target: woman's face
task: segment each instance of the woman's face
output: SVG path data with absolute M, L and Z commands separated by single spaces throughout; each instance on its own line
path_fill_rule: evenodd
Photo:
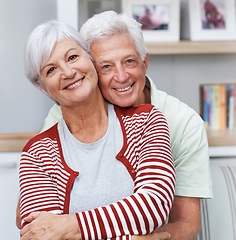
M 60 106 L 70 107 L 75 104 L 84 103 L 92 96 L 97 86 L 98 79 L 96 71 L 92 61 L 88 55 L 80 46 L 75 40 L 66 38 L 59 42 L 56 43 L 49 58 L 42 67 L 40 71 L 41 86 L 48 94 L 51 97 L 60 104 Z

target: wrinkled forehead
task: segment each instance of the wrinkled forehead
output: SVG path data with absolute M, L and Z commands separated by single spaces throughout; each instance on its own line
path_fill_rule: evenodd
M 130 55 L 130 54 L 134 55 L 138 54 L 135 43 L 132 38 L 128 35 L 121 34 L 117 34 L 105 38 L 103 39 L 98 39 L 94 41 L 91 45 L 91 49 L 90 49 L 92 57 L 95 61 L 98 57 L 100 58 L 105 56 L 116 57 L 115 55 L 125 54 L 126 55 Z
M 87 51 L 81 45 L 76 39 L 68 37 L 63 37 L 65 38 L 57 39 L 49 44 L 42 47 L 41 54 L 41 66 L 40 68 L 49 60 L 52 55 L 59 51 L 65 52 L 72 48 L 75 49 L 75 48 L 79 50 L 81 53 L 89 55 Z

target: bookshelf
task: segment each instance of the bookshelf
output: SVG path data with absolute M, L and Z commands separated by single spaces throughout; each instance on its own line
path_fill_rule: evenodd
M 149 53 L 149 54 L 154 55 L 162 55 L 193 54 L 232 54 L 236 53 L 236 41 L 200 41 L 199 42 L 188 40 L 182 40 L 178 42 L 160 43 L 146 43 Z
M 206 125 L 209 146 L 211 147 L 211 154 L 214 155 L 220 151 L 220 155 L 224 156 L 230 154 L 236 157 L 236 93 L 236 83 L 229 83 L 227 84 L 206 84 L 200 85 L 200 101 L 201 115 Z
M 227 129 L 225 130 L 207 130 L 207 134 L 208 138 L 209 146 L 215 146 L 213 147 L 220 146 L 236 146 L 236 130 L 231 130 Z
M 198 55 L 203 54 L 201 55 L 212 54 L 236 54 L 236 41 L 199 41 L 199 42 L 188 40 L 180 40 L 179 42 L 161 43 L 146 43 L 148 50 L 150 55 Z M 234 156 L 236 156 L 236 130 L 231 130 L 227 129 L 225 130 L 207 130 L 208 141 L 209 143 L 211 155 L 215 154 L 216 148 L 222 153 L 219 155 L 225 155 L 226 152 L 230 153 L 235 152 Z
M 209 147 L 209 156 L 212 157 L 236 157 L 236 130 L 231 130 L 227 129 L 225 130 L 207 130 L 207 134 Z

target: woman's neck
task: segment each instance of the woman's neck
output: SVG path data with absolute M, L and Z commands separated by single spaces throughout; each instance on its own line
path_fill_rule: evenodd
M 68 127 L 68 128 L 75 138 L 76 137 L 80 141 L 84 143 L 90 143 L 95 142 L 102 138 L 105 134 L 107 130 L 108 126 L 108 103 L 104 100 L 102 96 L 98 96 L 100 97 L 96 97 L 96 101 L 89 100 L 88 102 L 71 107 L 66 108 L 62 106 L 61 108 L 62 110 L 63 118 Z

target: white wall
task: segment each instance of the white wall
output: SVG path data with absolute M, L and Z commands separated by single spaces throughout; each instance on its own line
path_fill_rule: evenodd
M 14 0 L 0 0 L 0 82 L 0 133 L 30 132 L 39 131 L 43 121 L 52 103 L 48 98 L 37 89 L 31 85 L 24 75 L 24 66 L 23 62 L 24 54 L 24 47 L 26 39 L 34 27 L 40 23 L 49 19 L 57 17 L 56 0 L 39 0 L 41 1 L 25 0 L 16 1 Z
M 16 208 L 19 198 L 19 186 L 18 175 L 20 152 L 15 153 L 0 153 L 0 190 L 1 194 L 0 203 L 0 213 L 1 211 L 0 220 L 0 229 L 1 239 L 8 240 L 15 240 L 19 239 L 20 232 L 15 223 L 16 216 Z

